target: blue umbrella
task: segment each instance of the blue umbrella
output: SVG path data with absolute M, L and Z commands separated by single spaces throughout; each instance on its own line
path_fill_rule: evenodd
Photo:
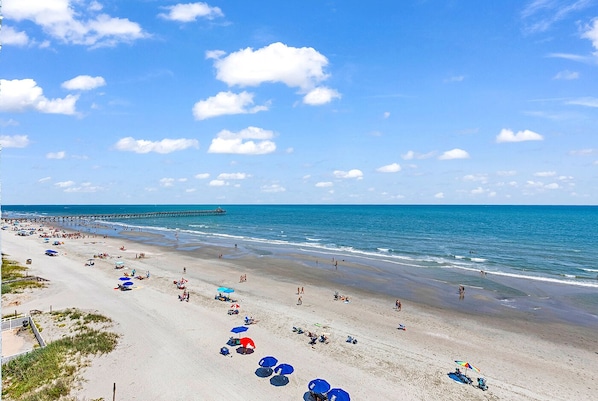
M 119 280 L 123 281 L 127 281 L 131 280 L 131 278 L 127 277 L 120 277 Z
M 323 394 L 330 390 L 331 387 L 329 383 L 323 379 L 321 379 L 317 378 L 309 382 L 308 387 L 312 392 L 319 394 Z
M 125 286 L 131 286 L 135 284 L 131 281 L 128 281 L 123 284 Z
M 224 291 L 229 289 L 226 287 L 220 287 L 216 290 L 219 292 L 226 292 Z
M 348 393 L 346 391 L 339 388 L 333 388 L 326 393 L 328 400 L 333 401 L 350 401 L 350 397 Z
M 261 367 L 270 368 L 275 366 L 278 362 L 278 361 L 275 357 L 271 356 L 267 356 L 263 358 L 258 362 L 258 363 Z
M 248 330 L 248 327 L 246 326 L 239 326 L 231 329 L 231 332 L 235 333 L 239 333 L 244 332 Z
M 280 375 L 285 375 L 290 374 L 294 372 L 294 367 L 288 364 L 280 364 L 274 368 L 274 371 L 278 373 Z
M 222 290 L 222 292 L 227 293 L 233 293 L 234 291 L 234 289 L 230 288 L 226 288 Z

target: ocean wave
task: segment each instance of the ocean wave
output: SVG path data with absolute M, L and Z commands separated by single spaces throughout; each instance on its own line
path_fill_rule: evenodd
M 471 261 L 474 262 L 478 263 L 482 263 L 487 261 L 487 259 L 483 258 L 470 258 Z
M 598 272 L 598 269 L 584 268 L 581 269 L 588 272 Z

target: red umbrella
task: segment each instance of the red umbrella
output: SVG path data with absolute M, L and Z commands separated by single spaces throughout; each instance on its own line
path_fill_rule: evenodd
M 229 307 L 232 309 L 236 309 L 240 308 L 240 305 L 238 304 L 233 304 Z
M 254 341 L 250 338 L 248 337 L 244 337 L 240 339 L 240 343 L 243 348 L 248 348 L 250 347 L 254 349 L 256 348 L 255 345 Z

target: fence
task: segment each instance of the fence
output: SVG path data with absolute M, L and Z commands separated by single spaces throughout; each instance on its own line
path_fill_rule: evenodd
M 6 330 L 12 330 L 16 328 L 25 328 L 30 327 L 40 347 L 45 347 L 46 344 L 37 327 L 30 315 L 18 317 L 8 318 L 2 319 L 1 327 L 3 332 Z M 13 355 L 2 357 L 1 363 L 4 364 L 9 361 L 19 356 L 23 355 L 32 351 L 33 350 L 27 350 Z

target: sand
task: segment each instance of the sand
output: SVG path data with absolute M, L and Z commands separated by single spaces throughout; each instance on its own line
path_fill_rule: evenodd
M 37 236 L 19 237 L 8 230 L 1 233 L 2 251 L 8 258 L 24 264 L 31 257 L 30 273 L 50 280 L 47 288 L 3 297 L 3 304 L 24 313 L 33 309 L 45 311 L 74 307 L 98 312 L 114 320 L 113 330 L 121 336 L 117 347 L 111 354 L 95 357 L 82 374 L 84 381 L 72 394 L 82 399 L 112 399 L 113 384 L 116 383 L 116 400 L 309 400 L 307 385 L 311 379 L 321 378 L 351 394 L 351 400 L 592 400 L 598 389 L 598 335 L 588 328 L 527 321 L 520 316 L 505 314 L 501 319 L 471 316 L 452 309 L 437 309 L 403 301 L 401 312 L 394 309 L 395 299 L 329 284 L 326 269 L 314 270 L 288 260 L 230 255 L 218 256 L 222 250 L 206 247 L 193 252 L 176 252 L 173 248 L 153 246 L 112 238 L 64 239 L 57 257 L 44 256 L 47 245 Z M 232 335 L 230 328 L 243 325 L 244 316 L 252 316 L 259 321 L 243 334 L 254 339 L 257 348 L 251 353 L 242 356 L 233 346 L 229 357 L 218 353 Z M 256 374 L 259 359 L 271 355 L 295 368 L 286 385 L 278 386 Z M 454 360 L 467 360 L 479 367 L 482 373 L 469 372 L 471 378 L 486 377 L 489 388 L 486 392 L 472 386 L 457 383 L 447 375 L 455 369 Z M 228 315 L 230 303 L 214 300 L 218 286 L 232 287 L 241 309 L 240 315 Z M 133 268 L 142 275 L 150 271 L 150 279 L 136 280 L 132 291 L 114 290 L 123 271 L 130 273 Z M 308 336 L 293 332 L 293 326 L 329 336 L 328 343 L 308 344 Z M 190 295 L 190 302 L 179 302 L 180 292 L 172 282 L 183 277 L 183 266 Z M 98 253 L 108 253 L 109 258 L 95 260 L 95 266 L 85 266 L 86 260 Z M 334 291 L 350 296 L 350 303 L 334 300 Z M 301 305 L 297 305 L 297 287 L 304 287 Z M 114 269 L 116 260 L 125 261 L 126 269 Z M 358 339 L 357 345 L 345 342 L 348 335 Z M 238 282 L 241 274 L 247 274 L 247 282 Z M 406 331 L 396 329 L 400 323 L 406 326 Z

